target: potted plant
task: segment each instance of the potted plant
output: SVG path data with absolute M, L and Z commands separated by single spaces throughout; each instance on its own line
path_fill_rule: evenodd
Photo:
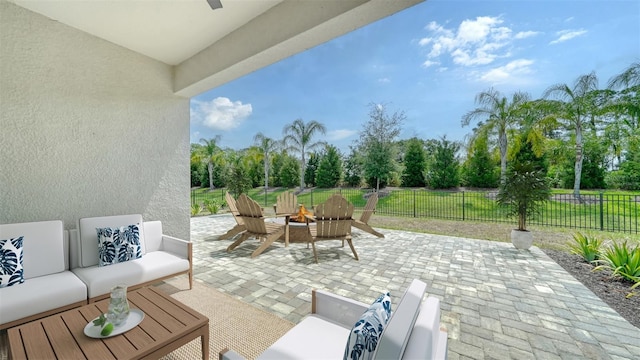
M 511 240 L 515 247 L 519 249 L 527 249 L 533 244 L 533 234 L 526 229 L 528 219 L 538 213 L 542 205 L 549 199 L 551 194 L 550 187 L 543 170 L 535 165 L 534 161 L 515 161 L 509 165 L 504 180 L 500 185 L 496 200 L 498 204 L 508 209 L 506 215 L 510 217 L 517 216 L 518 222 L 518 228 L 511 231 Z

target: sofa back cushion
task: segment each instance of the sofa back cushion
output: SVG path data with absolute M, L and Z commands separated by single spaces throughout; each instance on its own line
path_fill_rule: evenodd
M 426 284 L 420 280 L 414 279 L 405 292 L 392 315 L 383 333 L 375 352 L 375 359 L 402 359 L 405 350 L 421 307 L 422 299 L 426 290 Z
M 63 227 L 63 222 L 59 220 L 52 221 L 32 222 L 27 223 L 5 224 L 0 225 L 0 239 L 8 239 L 23 236 L 23 260 L 24 278 L 28 279 L 50 274 L 61 272 L 65 270 L 65 259 L 68 255 L 64 250 Z
M 130 225 L 138 225 L 139 231 L 139 238 L 143 255 L 146 253 L 142 215 L 138 214 L 132 214 L 130 215 L 123 215 L 83 218 L 79 220 L 80 264 L 81 267 L 86 267 L 98 265 L 99 261 L 98 252 L 98 241 L 97 228 L 104 228 L 108 227 L 117 228 Z

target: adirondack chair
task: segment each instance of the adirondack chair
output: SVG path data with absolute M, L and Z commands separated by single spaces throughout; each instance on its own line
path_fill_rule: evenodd
M 299 209 L 299 206 L 297 196 L 293 192 L 287 191 L 279 194 L 277 198 L 277 202 L 274 206 L 274 211 L 276 216 L 281 215 L 291 215 L 297 213 Z
M 251 237 L 255 237 L 261 241 L 261 245 L 251 254 L 252 258 L 256 257 L 272 244 L 274 241 L 284 234 L 286 225 L 271 223 L 266 223 L 263 214 L 263 210 L 257 202 L 243 194 L 241 194 L 236 202 L 239 216 L 243 221 L 247 229 L 242 233 L 238 239 L 228 246 L 227 252 L 231 251 L 247 239 Z
M 371 216 L 375 211 L 376 205 L 378 201 L 378 195 L 376 191 L 370 195 L 363 211 L 361 215 L 359 220 L 353 219 L 352 222 L 352 226 L 364 231 L 372 234 L 380 238 L 384 238 L 384 235 L 378 232 L 371 227 L 368 223 Z
M 314 216 L 307 216 L 307 225 L 309 236 L 308 240 L 312 245 L 315 261 L 318 264 L 318 259 L 315 242 L 321 240 L 347 240 L 356 260 L 359 260 L 357 253 L 353 245 L 351 235 L 351 222 L 354 209 L 354 206 L 338 193 L 330 197 L 324 202 L 315 207 L 315 211 Z M 311 220 L 315 221 L 315 226 L 309 226 Z
M 237 224 L 233 228 L 229 230 L 224 234 L 218 237 L 221 240 L 230 239 L 236 236 L 236 235 L 245 231 L 246 227 L 243 220 L 239 215 L 237 207 L 236 201 L 230 193 L 226 191 L 225 198 L 227 203 L 230 211 L 232 213 Z

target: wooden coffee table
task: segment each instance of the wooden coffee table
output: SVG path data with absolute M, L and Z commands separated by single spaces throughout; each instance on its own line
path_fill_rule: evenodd
M 109 299 L 93 303 L 12 328 L 8 329 L 9 347 L 9 359 L 157 359 L 199 337 L 201 338 L 203 359 L 209 359 L 209 319 L 203 315 L 156 289 L 151 287 L 146 287 L 127 293 L 130 307 L 142 310 L 145 315 L 141 323 L 132 329 L 122 334 L 102 339 L 90 338 L 84 334 L 84 328 L 87 323 L 107 311 Z

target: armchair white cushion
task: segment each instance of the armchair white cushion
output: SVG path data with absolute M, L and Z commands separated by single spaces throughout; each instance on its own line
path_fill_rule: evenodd
M 258 359 L 339 359 L 343 357 L 346 344 L 351 328 L 369 306 L 363 303 L 324 291 L 314 290 L 312 294 L 312 314 L 306 317 L 258 357 Z M 391 305 L 395 309 L 384 331 L 373 356 L 374 359 L 447 359 L 447 334 L 439 328 L 440 312 L 438 299 L 430 297 L 422 303 L 422 298 L 426 289 L 426 284 L 419 280 L 413 280 L 397 306 Z M 220 360 L 239 360 L 243 357 L 232 350 L 226 349 L 220 353 Z

